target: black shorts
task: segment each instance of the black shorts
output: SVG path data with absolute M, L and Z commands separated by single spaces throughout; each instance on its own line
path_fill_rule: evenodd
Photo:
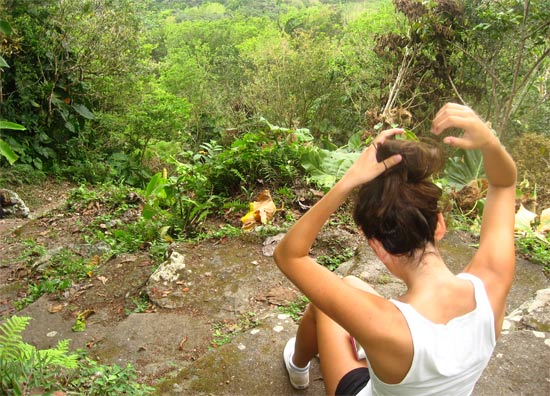
M 361 367 L 354 369 L 344 375 L 338 384 L 335 392 L 336 396 L 354 396 L 361 390 L 365 387 L 370 379 L 368 368 L 364 367 Z

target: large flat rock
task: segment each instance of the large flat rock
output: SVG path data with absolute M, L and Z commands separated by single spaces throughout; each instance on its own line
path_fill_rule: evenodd
M 475 388 L 474 396 L 550 396 L 550 333 L 535 333 L 529 330 L 523 330 L 504 335 L 497 344 L 494 354 L 489 364 Z
M 157 386 L 157 395 L 225 395 L 230 396 L 239 395 L 248 396 L 259 395 L 272 396 L 291 395 L 319 395 L 324 394 L 324 387 L 320 373 L 318 359 L 313 359 L 310 374 L 310 385 L 308 389 L 302 391 L 298 391 L 292 388 L 288 380 L 282 357 L 282 351 L 287 340 L 296 334 L 297 325 L 286 315 L 273 312 L 263 317 L 259 326 L 245 332 L 232 340 L 232 342 L 214 350 L 208 352 L 192 365 L 185 368 L 174 378 L 166 381 Z

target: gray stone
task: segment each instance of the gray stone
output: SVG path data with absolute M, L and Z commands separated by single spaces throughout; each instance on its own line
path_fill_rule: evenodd
M 197 395 L 244 396 L 319 395 L 324 394 L 324 387 L 318 359 L 312 361 L 310 376 L 310 386 L 305 390 L 299 391 L 292 388 L 289 382 L 282 358 L 282 351 L 287 340 L 296 334 L 297 325 L 286 315 L 278 315 L 273 313 L 261 318 L 261 324 L 257 327 L 246 331 L 234 338 L 232 342 L 214 350 L 210 350 L 194 363 L 182 369 L 176 377 L 162 382 L 156 386 L 157 394 L 168 395 Z
M 325 393 L 317 358 L 312 361 L 311 384 L 306 391 L 296 391 L 289 384 L 282 359 L 282 350 L 287 340 L 296 333 L 297 324 L 277 310 L 276 305 L 284 305 L 295 288 L 280 272 L 271 258 L 264 256 L 262 239 L 251 233 L 240 237 L 190 244 L 175 244 L 170 248 L 180 255 L 170 255 L 165 267 L 175 264 L 171 259 L 180 263 L 174 271 L 160 272 L 152 280 L 150 259 L 145 251 L 138 255 L 120 255 L 103 264 L 95 271 L 98 277 L 90 279 L 72 294 L 69 301 L 52 300 L 44 296 L 18 314 L 34 317 L 24 334 L 24 339 L 40 348 L 51 348 L 61 339 L 71 338 L 71 348 L 83 348 L 93 343 L 90 355 L 103 363 L 134 364 L 142 380 L 155 384 L 159 395 L 317 395 Z M 547 332 L 523 329 L 530 324 L 526 318 L 540 310 L 532 298 L 536 290 L 550 288 L 550 283 L 539 266 L 517 259 L 517 275 L 508 300 L 507 328 L 498 342 L 494 355 L 477 386 L 474 394 L 478 396 L 548 395 L 550 338 Z M 323 234 L 316 246 L 356 249 L 356 255 L 337 270 L 340 275 L 355 275 L 368 281 L 385 297 L 394 297 L 405 291 L 403 283 L 395 279 L 359 237 L 351 232 Z M 470 259 L 475 251 L 460 234 L 450 233 L 441 244 L 442 255 L 452 270 L 457 273 Z M 160 297 L 165 293 L 179 309 L 168 312 L 162 308 L 148 307 L 148 313 L 124 316 L 124 308 L 134 307 L 124 303 L 124 296 L 137 296 L 147 280 L 146 288 L 153 302 L 155 294 Z M 215 330 L 225 331 L 237 328 L 250 312 L 259 324 L 253 328 L 244 328 L 228 334 L 228 343 L 215 349 L 211 343 Z M 71 330 L 77 310 L 70 305 L 80 303 L 79 309 L 92 308 L 96 312 L 87 319 L 85 332 L 75 333 Z M 67 304 L 61 312 L 49 313 L 51 304 Z M 513 310 L 527 300 L 531 301 L 521 312 Z M 0 287 L 0 296 L 13 292 Z M 540 311 L 542 317 L 548 317 L 547 311 Z
M 65 246 L 56 246 L 48 251 L 34 262 L 30 267 L 40 273 L 44 272 L 50 268 L 52 258 L 65 249 Z
M 550 332 L 550 288 L 538 290 L 534 299 L 528 306 L 526 314 L 523 317 L 522 322 L 524 325 L 541 332 Z
M 6 189 L 0 189 L 0 218 L 6 217 L 27 218 L 30 216 L 30 211 L 24 202 L 19 196 L 18 194 L 13 191 Z
M 263 242 L 263 246 L 262 251 L 263 255 L 269 257 L 273 256 L 275 248 L 280 241 L 282 240 L 285 235 L 284 233 L 281 233 L 274 236 L 269 237 Z
M 151 301 L 161 307 L 171 309 L 180 308 L 184 305 L 183 292 L 185 288 L 185 283 L 183 280 L 186 275 L 185 270 L 186 266 L 185 259 L 185 255 L 173 250 L 167 260 L 161 264 L 158 268 L 151 276 L 147 283 L 146 291 Z
M 536 331 L 546 332 L 550 332 L 550 289 L 542 289 L 537 291 L 534 297 L 525 302 L 506 316 L 503 325 L 503 331 L 508 332 L 521 329 L 532 329 Z
M 59 301 L 51 300 L 46 294 L 32 304 L 17 313 L 18 316 L 27 316 L 32 318 L 28 326 L 23 333 L 23 341 L 33 344 L 39 349 L 54 348 L 60 340 L 71 339 L 70 349 L 85 348 L 88 341 L 101 339 L 107 331 L 104 325 L 93 316 L 86 321 L 86 327 L 84 332 L 75 332 L 71 330 L 75 322 L 75 316 L 67 315 L 62 312 L 50 313 L 50 307 L 59 303 Z
M 548 396 L 550 392 L 550 347 L 544 342 L 548 339 L 549 335 L 545 333 L 543 338 L 529 330 L 523 330 L 503 335 L 498 342 L 490 362 L 476 386 L 474 396 Z
M 208 347 L 210 340 L 209 324 L 206 320 L 194 317 L 181 313 L 141 313 L 130 315 L 104 336 L 91 353 L 103 363 L 124 366 L 129 363 L 138 367 L 140 374 L 146 378 L 156 378 L 168 372 L 181 369 L 193 361 L 196 356 L 200 356 Z

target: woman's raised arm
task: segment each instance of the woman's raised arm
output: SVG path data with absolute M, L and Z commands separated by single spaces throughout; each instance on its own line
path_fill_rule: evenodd
M 479 248 L 476 254 L 465 270 L 478 276 L 484 281 L 497 321 L 497 331 L 504 314 L 506 297 L 513 281 L 515 265 L 514 234 L 515 200 L 515 186 L 517 174 L 515 163 L 488 126 L 473 110 L 466 106 L 450 103 L 441 108 L 434 119 L 432 126 L 432 133 L 439 134 L 450 127 L 461 128 L 464 132 L 461 137 L 448 136 L 444 139 L 444 143 L 463 149 L 480 149 L 483 156 L 483 162 L 489 186 L 483 212 Z

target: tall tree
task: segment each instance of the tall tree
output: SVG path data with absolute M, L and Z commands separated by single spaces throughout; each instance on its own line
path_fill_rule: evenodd
M 539 87 L 548 87 L 548 70 L 550 70 L 550 0 L 510 0 L 488 1 L 477 0 L 467 4 L 468 22 L 465 26 L 471 33 L 464 44 L 453 42 L 454 48 L 463 54 L 463 59 L 476 63 L 470 70 L 482 78 L 477 80 L 487 91 L 485 102 L 494 127 L 500 134 L 504 134 L 515 115 L 521 112 L 521 108 L 525 105 L 538 107 L 544 98 Z M 464 75 L 464 78 L 474 77 L 470 75 Z M 533 98 L 526 103 L 528 97 Z
M 139 22 L 129 0 L 108 0 L 100 2 L 91 0 L 66 0 L 55 2 L 44 0 L 30 0 L 26 1 L 4 0 L 1 5 L 2 14 L 15 30 L 7 46 L 3 45 L 1 54 L 11 66 L 3 75 L 2 112 L 5 116 L 26 126 L 28 132 L 12 136 L 16 150 L 20 152 L 23 162 L 32 162 L 40 168 L 43 159 L 53 162 L 66 157 L 71 150 L 69 141 L 80 136 L 88 121 L 94 119 L 94 111 L 105 107 L 107 95 L 105 84 L 117 79 L 122 79 L 134 70 L 137 63 L 134 58 L 139 54 L 138 40 Z

